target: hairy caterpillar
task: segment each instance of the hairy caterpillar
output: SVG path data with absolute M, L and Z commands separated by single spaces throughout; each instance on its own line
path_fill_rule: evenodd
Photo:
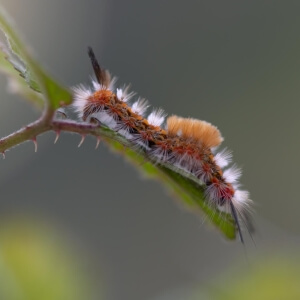
M 251 203 L 248 192 L 239 189 L 238 179 L 241 175 L 241 170 L 235 166 L 225 169 L 231 161 L 231 153 L 224 150 L 214 155 L 214 148 L 220 145 L 223 139 L 218 128 L 205 121 L 188 118 L 182 118 L 174 115 L 167 118 L 165 123 L 166 115 L 162 109 L 154 110 L 146 117 L 145 113 L 149 106 L 147 100 L 139 98 L 133 103 L 128 105 L 135 93 L 129 91 L 128 87 L 115 89 L 116 79 L 111 77 L 110 73 L 106 70 L 101 69 L 92 49 L 90 47 L 88 53 L 91 60 L 96 78 L 92 83 L 92 89 L 81 86 L 74 88 L 74 107 L 82 120 L 88 122 L 96 120 L 122 135 L 135 146 L 143 150 L 151 160 L 162 164 L 167 163 L 194 176 L 199 183 L 205 185 L 205 191 L 207 202 L 212 205 L 220 211 L 225 211 L 231 214 L 235 222 L 237 231 L 242 242 L 244 242 L 241 227 L 241 221 L 245 224 L 250 234 L 253 229 L 249 214 Z

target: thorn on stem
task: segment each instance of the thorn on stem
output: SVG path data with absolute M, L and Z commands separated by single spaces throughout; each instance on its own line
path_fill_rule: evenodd
M 97 140 L 95 150 L 98 148 L 100 143 L 101 139 L 98 135 L 97 138 Z
M 56 136 L 54 142 L 55 145 L 58 140 L 60 135 L 60 130 L 57 130 L 56 132 Z
M 37 152 L 38 145 L 37 142 L 36 137 L 32 139 L 32 140 L 34 144 L 35 150 L 33 151 Z
M 78 148 L 82 145 L 85 139 L 85 135 L 83 133 L 82 136 L 80 143 L 78 144 Z

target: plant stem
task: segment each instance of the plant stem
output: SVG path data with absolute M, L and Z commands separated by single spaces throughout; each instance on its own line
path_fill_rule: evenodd
M 0 140 L 0 152 L 4 154 L 7 150 L 17 145 L 29 140 L 35 140 L 37 136 L 38 135 L 47 131 L 51 129 L 51 128 L 50 124 L 46 124 L 43 119 L 40 119 L 36 121 L 5 137 Z
M 7 136 L 1 139 L 0 140 L 0 153 L 4 153 L 11 148 L 26 141 L 30 140 L 35 141 L 37 136 L 45 132 L 52 130 L 58 132 L 62 131 L 75 132 L 84 135 L 90 134 L 95 135 L 99 135 L 96 130 L 99 126 L 72 121 L 68 121 L 56 120 L 52 121 L 53 114 L 52 114 L 47 111 L 40 119 L 30 124 Z

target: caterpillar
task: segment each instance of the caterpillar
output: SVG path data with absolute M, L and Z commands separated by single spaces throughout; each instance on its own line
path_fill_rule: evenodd
M 92 89 L 81 85 L 74 88 L 74 99 L 73 106 L 81 119 L 86 122 L 98 121 L 123 136 L 136 147 L 143 150 L 151 160 L 161 164 L 169 164 L 192 175 L 205 189 L 205 198 L 208 204 L 214 206 L 217 210 L 229 213 L 233 219 L 240 239 L 243 244 L 244 242 L 241 226 L 241 222 L 246 226 L 250 234 L 253 230 L 250 218 L 251 201 L 248 192 L 240 189 L 239 179 L 242 171 L 234 165 L 226 169 L 231 162 L 232 156 L 230 152 L 226 150 L 216 153 L 216 149 L 224 139 L 217 127 L 205 121 L 189 118 L 184 118 L 173 115 L 166 119 L 166 115 L 162 109 L 153 110 L 146 118 L 146 112 L 149 107 L 148 102 L 140 97 L 130 104 L 136 93 L 129 91 L 129 85 L 122 88 L 115 88 L 116 78 L 112 77 L 108 71 L 101 68 L 92 49 L 88 48 L 88 54 L 96 77 L 92 81 Z

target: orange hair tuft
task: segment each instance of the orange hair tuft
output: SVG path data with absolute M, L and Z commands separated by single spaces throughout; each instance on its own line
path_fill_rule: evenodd
M 219 146 L 223 140 L 220 132 L 217 127 L 205 121 L 189 118 L 183 118 L 173 115 L 167 119 L 168 133 L 172 135 L 176 135 L 178 134 L 185 138 L 191 138 L 202 143 L 209 148 Z

